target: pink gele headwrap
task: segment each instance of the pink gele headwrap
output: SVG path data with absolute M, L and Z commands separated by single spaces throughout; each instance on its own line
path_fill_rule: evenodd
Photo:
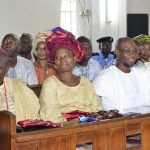
M 46 40 L 46 49 L 48 56 L 50 62 L 53 63 L 54 63 L 55 55 L 56 50 L 59 48 L 67 48 L 71 50 L 74 54 L 77 62 L 83 61 L 82 60 L 86 54 L 86 53 L 83 48 L 81 44 L 76 40 L 72 33 L 65 30 L 59 27 L 56 28 L 52 29 L 52 33 Z

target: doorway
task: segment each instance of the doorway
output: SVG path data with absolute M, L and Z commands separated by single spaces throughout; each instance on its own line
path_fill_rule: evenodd
M 132 38 L 138 35 L 143 34 L 147 34 L 148 36 L 148 21 L 149 17 L 148 19 L 148 14 L 127 14 L 127 36 L 131 38 Z

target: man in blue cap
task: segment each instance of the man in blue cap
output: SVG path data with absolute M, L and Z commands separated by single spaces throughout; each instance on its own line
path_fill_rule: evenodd
M 115 55 L 112 53 L 111 53 L 113 38 L 109 36 L 105 37 L 103 37 L 97 40 L 97 41 L 99 44 L 99 49 L 102 51 L 97 55 L 92 57 L 93 59 L 98 61 L 100 64 L 102 68 L 105 68 L 115 59 Z

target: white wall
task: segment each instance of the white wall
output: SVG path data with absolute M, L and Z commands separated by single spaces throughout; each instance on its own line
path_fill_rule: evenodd
M 98 16 L 98 14 L 94 16 L 94 10 L 95 10 L 93 6 L 93 24 L 95 24 L 95 27 L 97 23 L 97 28 L 95 28 L 93 30 L 93 34 L 94 34 L 92 39 L 94 44 L 94 42 L 95 40 L 101 37 L 106 36 L 112 36 L 114 39 L 113 46 L 112 50 L 114 50 L 114 46 L 116 41 L 119 37 L 126 36 L 126 0 L 109 0 L 111 4 L 110 5 L 109 11 L 110 11 L 111 22 L 106 22 L 106 0 L 100 0 L 99 3 L 99 11 L 97 10 L 99 14 L 99 18 L 97 18 Z M 99 22 L 95 22 L 95 20 L 99 20 Z M 93 5 L 95 5 L 94 2 L 93 0 Z M 97 46 L 98 48 L 98 43 Z M 96 50 L 96 47 L 95 48 Z
M 37 32 L 49 29 L 56 26 L 60 26 L 60 12 L 59 14 L 60 6 L 60 0 L 0 0 L 0 41 L 5 34 L 10 33 L 14 33 L 18 35 L 19 36 L 24 32 L 30 33 L 34 36 Z
M 126 36 L 126 0 L 110 0 L 111 3 L 112 1 L 111 8 L 112 22 L 106 23 L 106 0 L 85 0 L 86 3 L 85 8 L 89 10 L 89 18 L 87 17 L 83 17 L 79 15 L 78 16 L 78 21 L 80 22 L 78 25 L 78 34 L 86 36 L 91 39 L 93 46 L 93 50 L 94 52 L 99 51 L 98 48 L 98 43 L 95 41 L 99 38 L 105 36 L 111 36 L 114 38 L 113 49 L 114 51 L 114 46 L 116 41 L 119 37 Z M 79 6 L 79 11 L 80 13 L 81 9 Z M 82 3 L 82 5 L 84 0 L 81 0 Z M 89 19 L 89 24 L 88 22 Z
M 150 0 L 127 0 L 127 13 L 130 14 L 137 14 L 135 13 L 140 14 L 148 14 L 150 17 Z M 149 35 L 150 33 L 150 25 L 149 27 Z M 150 18 L 149 20 L 149 25 L 150 23 Z
M 83 35 L 91 39 L 92 21 L 92 0 L 80 0 L 81 4 L 80 4 L 78 0 L 77 1 L 77 36 L 81 36 Z M 86 14 L 85 16 L 80 14 L 84 12 L 82 11 L 81 7 L 84 8 L 85 6 L 85 13 L 87 9 L 88 11 L 88 17 Z
M 34 36 L 37 32 L 42 31 L 53 28 L 53 27 L 60 26 L 60 10 L 61 0 L 0 0 L 0 41 L 5 34 L 10 33 L 14 33 L 20 36 L 24 32 L 30 33 Z M 111 7 L 113 16 L 112 22 L 106 24 L 106 0 L 80 0 L 83 7 L 88 10 L 88 17 L 80 15 L 81 11 L 81 7 L 78 0 L 77 0 L 77 30 L 78 32 L 77 37 L 82 35 L 86 36 L 92 40 L 93 46 L 93 50 L 94 52 L 98 51 L 98 43 L 95 41 L 99 38 L 104 36 L 108 36 L 108 35 L 113 37 L 115 41 L 122 36 L 126 36 L 126 0 L 109 0 L 113 2 L 114 6 Z

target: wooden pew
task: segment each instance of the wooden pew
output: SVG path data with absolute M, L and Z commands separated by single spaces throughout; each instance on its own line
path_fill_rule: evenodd
M 0 123 L 2 117 L 5 121 L 7 125 L 8 121 L 9 123 L 8 129 L 4 131 L 6 132 L 9 138 L 8 139 L 6 138 L 1 140 L 0 149 L 7 150 L 11 149 L 13 150 L 17 149 L 18 150 L 39 150 L 37 149 L 44 150 L 75 150 L 77 144 L 87 143 L 88 142 L 92 142 L 93 144 L 93 149 L 97 150 L 101 148 L 103 149 L 101 150 L 106 150 L 111 148 L 111 150 L 124 150 L 125 148 L 125 121 L 121 120 L 122 121 L 108 121 L 106 126 L 106 122 L 98 123 L 79 124 L 75 125 L 67 125 L 62 128 L 53 129 L 49 129 L 37 131 L 19 133 L 15 133 L 14 131 L 16 127 L 15 121 L 14 122 L 9 122 L 10 119 L 15 120 L 15 115 L 9 114 L 5 113 L 7 112 L 1 112 L 0 119 Z M 3 141 L 7 141 L 6 145 L 4 147 Z M 2 128 L 0 124 L 0 126 L 0 131 Z
M 16 118 L 15 115 L 14 115 L 11 113 L 6 111 L 2 111 L 1 113 L 0 111 L 0 150 L 9 150 L 13 149 L 12 146 L 12 138 L 11 136 L 15 134 L 16 134 L 16 126 L 15 128 L 16 124 L 15 126 L 16 122 Z
M 142 135 L 141 141 L 142 145 L 141 143 L 141 149 L 144 150 L 150 150 L 150 119 L 146 120 L 145 120 L 142 125 L 141 132 L 141 137 Z
M 126 145 L 126 136 L 129 135 L 140 133 L 142 138 L 141 143 L 141 150 L 149 150 L 150 144 L 150 118 L 150 114 L 144 115 L 140 115 L 132 117 L 126 117 L 115 119 L 104 121 L 97 123 L 91 123 L 81 124 L 77 123 L 67 124 L 63 126 L 65 127 L 59 128 L 47 129 L 35 131 L 16 133 L 16 120 L 14 115 L 10 113 L 5 111 L 1 111 L 0 114 L 0 150 L 75 150 L 77 145 L 91 142 L 93 146 L 93 150 L 127 150 Z M 132 148 L 132 150 L 138 150 L 133 148 Z

